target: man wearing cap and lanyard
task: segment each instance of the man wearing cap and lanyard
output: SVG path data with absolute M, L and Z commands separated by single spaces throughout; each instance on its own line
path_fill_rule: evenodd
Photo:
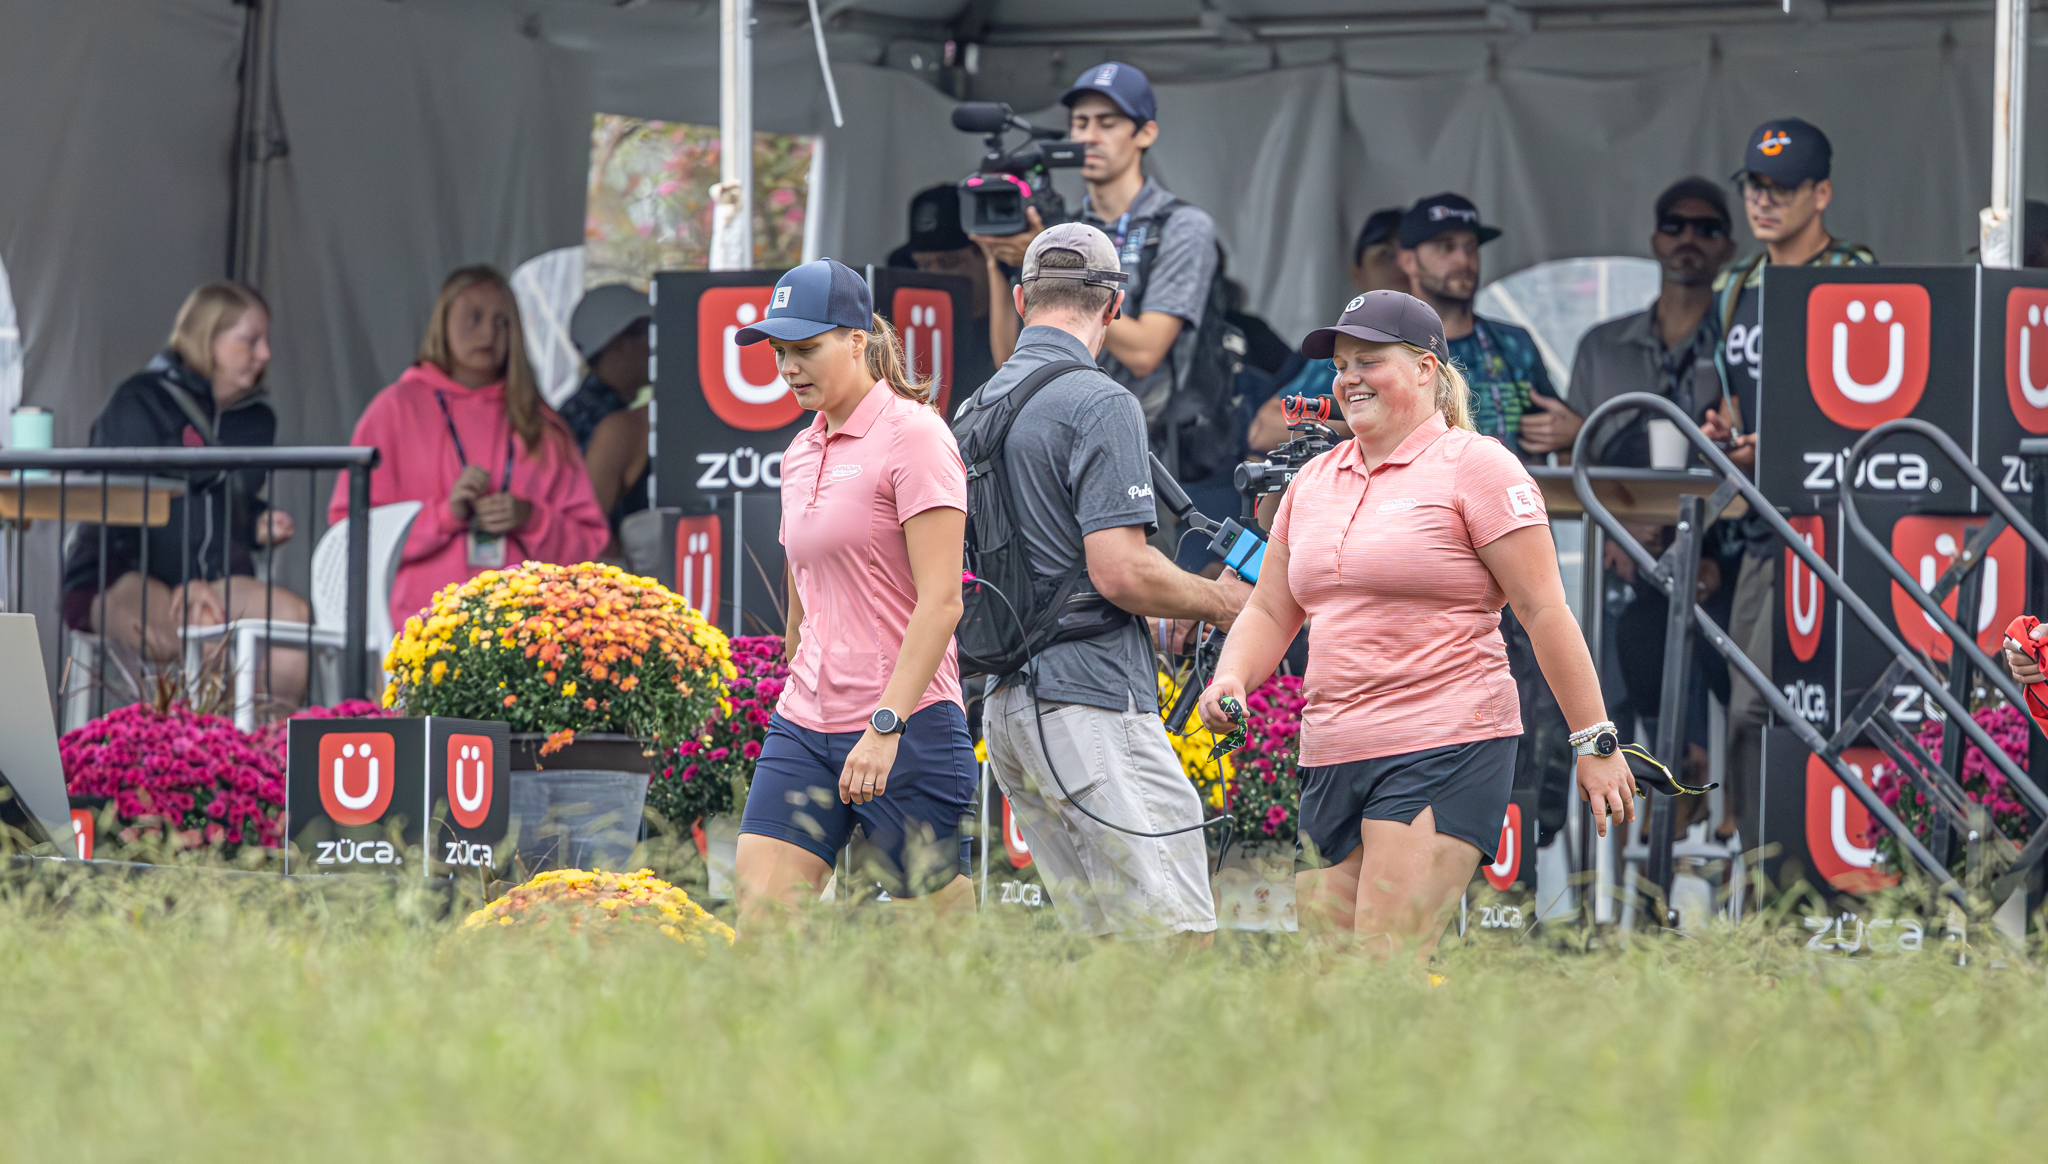
M 1541 459 L 1521 442 L 1519 428 L 1524 413 L 1568 411 L 1554 389 L 1533 338 L 1521 327 L 1479 317 L 1471 310 L 1480 279 L 1479 247 L 1501 235 L 1497 228 L 1481 224 L 1476 206 L 1459 194 L 1445 193 L 1420 200 L 1404 214 L 1400 230 L 1400 266 L 1413 283 L 1410 292 L 1435 310 L 1443 322 L 1452 360 L 1464 372 L 1472 391 L 1472 415 L 1476 431 L 1500 441 L 1525 460 Z
M 1726 446 L 1734 464 L 1753 472 L 1756 455 L 1756 420 L 1762 346 L 1760 312 L 1763 269 L 1766 265 L 1873 266 L 1877 260 L 1869 248 L 1834 239 L 1824 227 L 1824 212 L 1832 201 L 1831 144 L 1819 129 L 1796 117 L 1765 122 L 1749 136 L 1743 168 L 1731 176 L 1741 190 L 1749 227 L 1767 250 L 1741 262 L 1717 280 L 1715 311 L 1724 335 L 1716 356 L 1723 401 L 1707 411 L 1703 431 Z M 1777 540 L 1762 515 L 1748 515 L 1739 522 L 1717 522 L 1718 536 L 1740 538 L 1745 550 L 1734 593 L 1729 632 L 1767 678 L 1772 668 L 1772 619 L 1767 617 L 1776 577 Z M 1722 829 L 1731 836 L 1740 807 L 1755 793 L 1761 769 L 1761 730 L 1767 713 L 1760 697 L 1740 676 L 1731 676 L 1729 760 L 1724 794 L 1730 806 Z
M 1189 367 L 1218 260 L 1214 223 L 1208 213 L 1177 198 L 1142 172 L 1143 153 L 1159 138 L 1156 98 L 1144 72 L 1126 63 L 1106 62 L 1083 73 L 1061 99 L 1070 110 L 1069 138 L 1087 147 L 1082 173 L 1087 189 L 1079 220 L 1103 231 L 1116 247 L 1121 269 L 1132 276 L 1123 317 L 1109 323 L 1101 363 L 1106 373 L 1140 399 L 1148 425 L 1157 425 L 1176 386 L 1176 376 Z M 1031 228 L 1002 240 L 977 235 L 977 241 L 1004 262 L 1016 267 L 1043 225 L 1031 209 Z M 1010 354 L 999 341 L 995 352 L 1000 363 Z
M 648 405 L 652 398 L 649 375 L 651 309 L 646 294 L 625 283 L 593 287 L 580 299 L 570 321 L 570 337 L 585 364 L 588 374 L 558 411 L 571 430 L 584 457 L 598 503 L 607 514 L 614 541 L 605 556 L 612 556 L 622 518 L 649 506 Z
M 1251 590 L 1229 570 L 1213 581 L 1182 570 L 1145 540 L 1157 520 L 1144 418 L 1134 397 L 1101 372 L 1082 369 L 1054 377 L 1018 410 L 1003 446 L 1003 470 L 1019 532 L 1039 575 L 1057 579 L 1083 564 L 1094 590 L 1131 617 L 1094 636 L 1048 645 L 1034 657 L 1035 702 L 1021 673 L 1003 677 L 984 705 L 989 759 L 1064 924 L 1074 933 L 1135 939 L 1215 930 L 1205 843 L 1198 831 L 1139 838 L 1100 822 L 1147 834 L 1196 827 L 1204 815 L 1159 717 L 1156 662 L 1145 618 L 1196 619 L 1227 627 Z M 1091 226 L 1070 222 L 1039 233 L 1024 256 L 1016 303 L 1024 324 L 1015 353 L 957 414 L 962 425 L 1040 368 L 1059 361 L 1093 362 L 1120 304 L 1114 281 L 1088 279 L 1090 272 L 1118 273 L 1119 260 L 1110 239 Z

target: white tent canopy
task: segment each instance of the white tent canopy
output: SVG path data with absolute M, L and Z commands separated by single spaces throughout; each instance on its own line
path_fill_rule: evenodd
M 847 125 L 833 130 L 803 3 L 756 6 L 755 128 L 819 134 L 826 144 L 815 236 L 822 251 L 854 264 L 878 260 L 904 237 L 909 196 L 971 169 L 980 144 L 946 123 L 955 95 L 1007 101 L 1042 118 L 1071 77 L 1103 58 L 1136 62 L 1158 82 L 1163 134 L 1149 165 L 1166 185 L 1215 214 L 1235 273 L 1282 335 L 1299 335 L 1342 302 L 1350 237 L 1369 211 L 1449 188 L 1468 194 L 1507 233 L 1484 252 L 1489 278 L 1560 256 L 1646 253 L 1651 199 L 1678 176 L 1729 174 L 1749 128 L 1770 116 L 1801 115 L 1827 129 L 1836 146 L 1834 229 L 1894 262 L 1963 262 L 1990 194 L 1993 47 L 1989 4 L 1926 2 L 1701 6 L 1644 2 L 1572 9 L 1438 0 L 1125 0 L 1114 6 L 1059 0 L 821 0 Z M 504 268 L 581 239 L 592 112 L 718 123 L 718 5 L 700 0 L 263 0 L 275 18 L 270 160 L 257 281 L 275 307 L 273 387 L 286 441 L 341 441 L 367 399 L 409 362 L 441 275 L 458 264 L 488 260 Z M 232 0 L 23 0 L 0 12 L 0 256 L 11 282 L 25 351 L 24 400 L 57 410 L 59 443 L 79 443 L 108 391 L 157 349 L 186 290 L 231 268 L 240 121 L 249 8 Z M 2042 190 L 2048 159 L 2036 150 L 2028 169 Z

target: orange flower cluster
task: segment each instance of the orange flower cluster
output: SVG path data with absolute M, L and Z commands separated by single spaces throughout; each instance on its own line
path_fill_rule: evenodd
M 467 582 L 443 588 L 423 615 L 410 618 L 384 663 L 391 676 L 383 701 L 412 713 L 506 719 L 517 730 L 545 731 L 551 735 L 545 751 L 559 750 L 579 731 L 625 731 L 654 742 L 693 736 L 711 714 L 729 714 L 724 682 L 736 676 L 727 639 L 681 598 L 655 582 L 600 563 L 560 566 L 529 562 L 514 570 L 486 571 Z

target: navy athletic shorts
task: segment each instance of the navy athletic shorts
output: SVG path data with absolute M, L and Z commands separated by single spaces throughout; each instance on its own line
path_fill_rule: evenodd
M 1334 765 L 1298 768 L 1300 791 L 1299 869 L 1318 869 L 1343 861 L 1361 842 L 1361 820 L 1382 820 L 1408 825 L 1426 808 L 1432 808 L 1437 832 L 1474 844 L 1488 864 L 1493 861 L 1511 795 L 1519 735 L 1427 749 L 1397 755 Z
M 863 841 L 852 855 L 862 877 L 871 876 L 893 897 L 917 896 L 936 891 L 971 870 L 971 831 L 962 821 L 972 815 L 978 767 L 962 708 L 951 702 L 940 702 L 910 715 L 883 795 L 860 806 L 841 802 L 838 782 L 845 760 L 863 732 L 828 733 L 809 730 L 773 714 L 748 794 L 740 831 L 770 837 L 801 847 L 832 864 L 860 826 Z

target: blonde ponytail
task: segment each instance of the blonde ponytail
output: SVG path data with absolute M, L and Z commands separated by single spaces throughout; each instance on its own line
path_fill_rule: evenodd
M 872 318 L 873 326 L 868 335 L 865 358 L 868 375 L 875 380 L 886 381 L 897 395 L 917 403 L 935 407 L 935 382 L 917 380 L 909 367 L 898 335 L 890 323 L 877 313 Z
M 1433 384 L 1435 404 L 1449 427 L 1474 430 L 1470 408 L 1470 388 L 1461 370 L 1448 359 L 1437 357 L 1437 369 Z M 1415 356 L 1435 355 L 1418 346 L 1403 344 Z

